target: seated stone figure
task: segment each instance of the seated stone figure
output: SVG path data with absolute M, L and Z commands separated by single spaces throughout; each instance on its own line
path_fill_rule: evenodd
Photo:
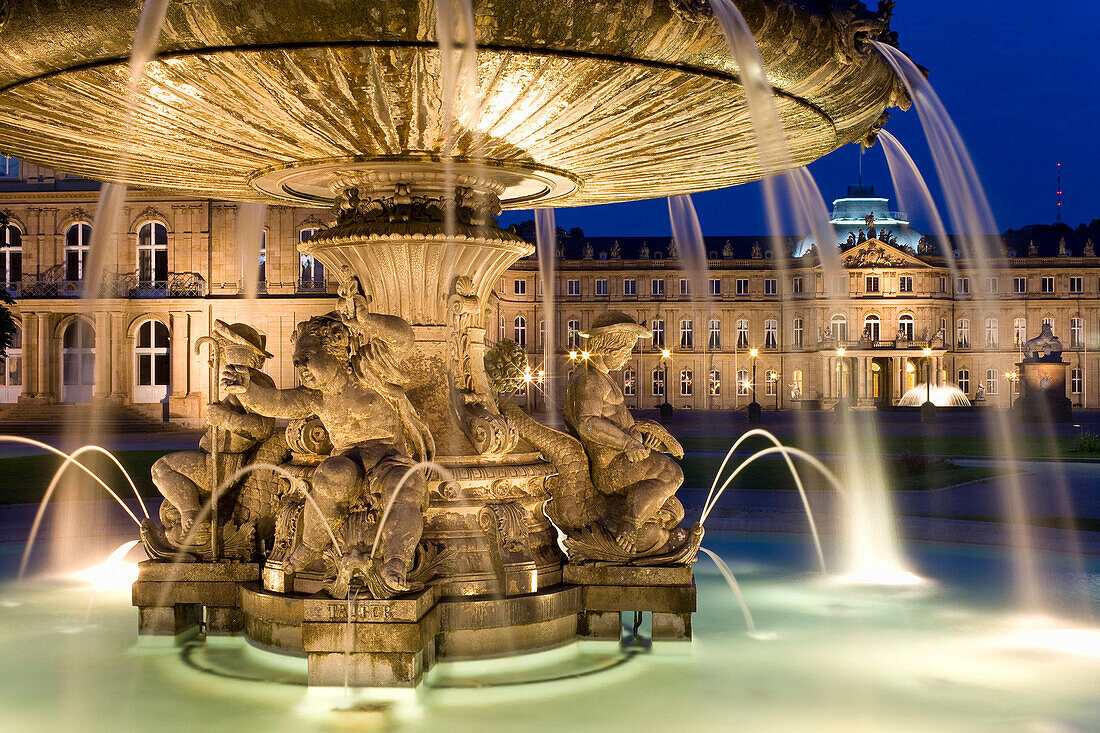
M 175 548 L 205 548 L 210 541 L 210 515 L 207 507 L 206 518 L 197 526 L 192 526 L 209 500 L 215 481 L 227 481 L 252 459 L 256 451 L 275 433 L 275 422 L 272 418 L 249 413 L 235 395 L 231 395 L 208 406 L 207 421 L 209 428 L 201 440 L 199 450 L 170 453 L 157 460 L 152 467 L 152 481 L 165 498 L 161 508 L 161 518 L 167 540 Z M 242 323 L 230 324 L 216 320 L 211 335 L 221 363 L 246 376 L 250 382 L 269 388 L 274 388 L 274 381 L 260 370 L 267 359 L 273 356 L 265 350 L 265 338 L 252 327 Z M 223 496 L 230 495 L 238 480 L 222 488 Z M 219 463 L 215 467 L 215 453 Z
M 567 387 L 564 410 L 566 424 L 582 443 L 589 460 L 592 483 L 601 494 L 621 499 L 612 533 L 616 543 L 626 552 L 633 553 L 639 545 L 638 531 L 673 497 L 683 481 L 683 473 L 678 464 L 661 451 L 666 450 L 682 456 L 682 447 L 662 427 L 650 421 L 636 421 L 624 404 L 624 394 L 610 374 L 624 367 L 638 339 L 651 337 L 651 333 L 622 312 L 610 311 L 596 318 L 591 328 L 580 336 L 587 338 L 588 357 L 575 371 Z
M 412 328 L 398 317 L 368 313 L 366 299 L 362 294 L 343 292 L 337 311 L 299 323 L 292 336 L 294 364 L 300 376 L 301 387 L 280 390 L 253 379 L 250 371 L 230 366 L 223 374 L 222 385 L 249 409 L 267 416 L 296 419 L 317 416 L 327 431 L 334 450 L 313 471 L 311 496 L 316 504 L 308 503 L 303 513 L 300 543 L 285 560 L 284 571 L 290 575 L 315 565 L 331 543 L 332 534 L 339 538 L 351 507 L 368 494 L 379 511 L 390 508 L 380 534 L 378 560 L 372 572 L 387 596 L 408 590 L 407 578 L 423 531 L 423 513 L 428 501 L 427 482 L 420 471 L 401 481 L 413 465 L 431 458 L 435 446 L 431 434 L 404 393 L 401 361 L 415 345 Z

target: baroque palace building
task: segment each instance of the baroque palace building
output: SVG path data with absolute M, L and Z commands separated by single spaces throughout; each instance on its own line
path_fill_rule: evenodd
M 679 409 L 732 410 L 746 407 L 754 391 L 764 408 L 828 408 L 841 396 L 856 407 L 892 406 L 930 373 L 935 383 L 952 382 L 979 404 L 1008 407 L 1015 393 L 1012 377 L 1022 344 L 1048 321 L 1065 346 L 1068 397 L 1084 408 L 1100 402 L 1100 262 L 1088 242 L 1081 250 L 1006 252 L 987 273 L 969 273 L 960 259 L 945 259 L 872 189 L 853 188 L 833 205 L 844 272 L 824 273 L 804 241 L 780 243 L 797 256 L 775 259 L 766 237 L 706 237 L 709 273 L 704 284 L 686 276 L 670 238 L 588 238 L 560 232 L 554 279 L 554 328 L 558 346 L 552 370 L 543 362 L 549 320 L 536 255 L 519 261 L 503 276 L 491 305 L 490 339 L 514 339 L 527 350 L 532 367 L 556 375 L 545 400 L 534 392 L 525 399 L 532 408 L 561 403 L 565 374 L 584 352 L 582 333 L 605 309 L 622 310 L 652 328 L 653 341 L 642 342 L 621 376 L 628 406 L 650 410 L 666 400 Z M 296 246 L 328 223 L 328 211 L 271 206 L 260 241 L 239 246 L 237 204 L 130 190 L 102 247 L 105 277 L 98 299 L 82 298 L 92 239 L 99 185 L 0 157 L 0 209 L 7 218 L 0 243 L 0 281 L 16 299 L 15 313 L 20 329 L 0 372 L 0 403 L 44 404 L 107 401 L 185 423 L 198 423 L 210 389 L 210 369 L 194 348 L 215 319 L 249 322 L 265 334 L 274 357 L 264 368 L 283 388 L 296 384 L 288 341 L 296 322 L 333 309 L 337 282 L 320 263 L 298 253 Z M 244 298 L 244 274 L 254 266 L 260 282 L 258 298 Z

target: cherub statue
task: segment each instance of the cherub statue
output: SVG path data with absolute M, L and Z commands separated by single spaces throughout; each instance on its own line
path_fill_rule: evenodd
M 652 539 L 639 537 L 639 532 L 675 494 L 683 480 L 682 469 L 663 450 L 682 457 L 682 447 L 664 428 L 650 421 L 636 421 L 625 406 L 623 393 L 609 373 L 624 368 L 638 339 L 651 337 L 651 332 L 621 312 L 611 311 L 596 318 L 588 331 L 583 333 L 590 356 L 573 374 L 566 391 L 564 414 L 566 424 L 582 443 L 587 454 L 593 484 L 600 493 L 620 500 L 612 533 L 616 543 L 628 553 L 653 544 Z
M 207 431 L 201 439 L 198 450 L 176 452 L 165 455 L 153 464 L 151 472 L 153 483 L 165 498 L 161 508 L 161 519 L 169 545 L 179 549 L 201 551 L 210 542 L 211 522 L 209 513 L 195 526 L 218 481 L 227 481 L 245 465 L 257 448 L 275 433 L 275 420 L 249 412 L 236 395 L 230 393 L 226 398 L 213 402 L 207 409 Z M 216 354 L 213 360 L 243 375 L 251 382 L 268 389 L 274 388 L 274 381 L 260 370 L 266 360 L 273 356 L 265 350 L 266 338 L 251 326 L 241 323 L 228 324 L 216 319 L 211 336 Z M 224 496 L 239 483 L 239 479 L 229 486 L 221 487 Z
M 294 361 L 302 386 L 280 390 L 254 380 L 251 373 L 231 366 L 223 372 L 222 385 L 252 411 L 268 416 L 295 419 L 318 416 L 332 441 L 334 451 L 318 465 L 312 476 L 312 502 L 304 509 L 299 544 L 287 557 L 282 568 L 289 575 L 317 564 L 330 544 L 330 532 L 338 537 L 352 505 L 364 495 L 372 496 L 377 507 L 389 507 L 385 524 L 380 528 L 379 557 L 373 570 L 378 586 L 389 596 L 408 589 L 407 577 L 423 532 L 423 513 L 428 501 L 427 483 L 422 473 L 408 473 L 416 463 L 431 459 L 435 448 L 432 435 L 405 394 L 402 362 L 415 345 L 411 326 L 396 316 L 369 313 L 369 301 L 359 290 L 358 281 L 351 278 L 342 283 L 337 311 L 299 323 L 292 336 Z
M 761 246 L 758 242 L 754 242 L 751 252 L 751 259 L 763 259 L 763 251 Z

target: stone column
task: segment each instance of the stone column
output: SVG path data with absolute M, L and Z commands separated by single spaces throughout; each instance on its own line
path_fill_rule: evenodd
M 112 312 L 110 316 L 110 323 L 112 344 L 110 370 L 111 398 L 117 402 L 128 402 L 132 401 L 133 377 L 133 352 L 129 345 L 125 336 L 122 312 Z
M 23 377 L 22 392 L 19 400 L 33 398 L 38 390 L 39 375 L 37 367 L 38 335 L 36 328 L 37 324 L 37 314 L 23 312 L 21 316 L 21 324 L 23 339 L 22 353 L 23 367 Z
M 55 348 L 50 332 L 50 319 L 48 313 L 40 313 L 37 318 L 38 326 L 38 333 L 36 357 L 37 361 L 36 397 L 47 400 L 57 395 L 54 389 L 51 369 L 53 361 L 60 358 L 60 354 L 54 354 Z
M 95 358 L 94 377 L 93 400 L 105 399 L 111 394 L 111 373 L 113 345 L 110 328 L 110 314 L 105 312 L 97 312 L 94 319 L 95 337 Z
M 191 353 L 191 346 L 188 326 L 189 322 L 187 313 L 171 312 L 170 317 L 170 360 L 171 364 L 170 387 L 171 400 L 181 399 L 187 395 L 189 391 L 188 357 Z

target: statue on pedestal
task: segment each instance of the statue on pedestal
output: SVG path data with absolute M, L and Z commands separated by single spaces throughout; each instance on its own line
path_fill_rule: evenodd
M 1052 334 L 1052 326 L 1048 323 L 1043 323 L 1040 335 L 1025 342 L 1023 349 L 1024 362 L 1061 362 L 1061 356 L 1063 349 L 1060 339 Z
M 623 393 L 609 373 L 623 369 L 638 339 L 651 337 L 650 331 L 622 312 L 610 311 L 596 318 L 588 331 L 581 334 L 587 341 L 588 358 L 577 367 L 567 387 L 564 414 L 570 436 L 537 423 L 510 402 L 501 403 L 501 409 L 518 428 L 522 436 L 541 450 L 557 469 L 545 512 L 565 536 L 562 541 L 573 563 L 634 564 L 639 565 L 680 564 L 693 561 L 703 535 L 699 524 L 687 532 L 678 526 L 684 517 L 683 507 L 674 495 L 684 480 L 681 468 L 668 454 L 682 458 L 684 449 L 662 425 L 649 420 L 635 420 L 625 405 Z

